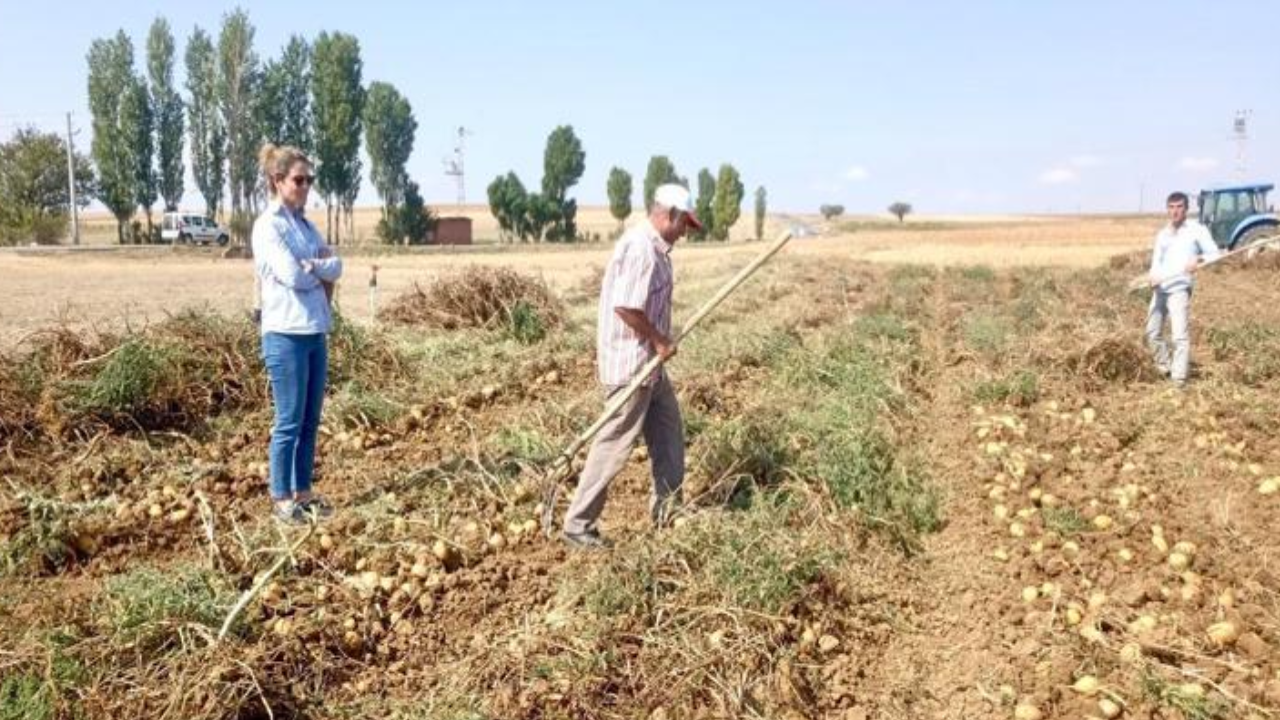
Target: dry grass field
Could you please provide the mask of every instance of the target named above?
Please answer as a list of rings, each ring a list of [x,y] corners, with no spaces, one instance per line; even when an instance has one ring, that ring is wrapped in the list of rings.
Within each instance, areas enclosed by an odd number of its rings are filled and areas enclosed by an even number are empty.
[[[601,408],[593,370],[594,275],[608,248],[523,248],[385,254],[349,247],[344,315],[330,339],[331,371],[318,455],[317,486],[338,508],[335,517],[311,527],[281,528],[268,517],[264,474],[271,410],[254,327],[246,321],[249,264],[199,252],[71,257],[0,255],[7,295],[0,386],[0,718],[526,720],[767,718],[829,720],[1146,718],[1150,720],[1268,719],[1280,713],[1280,417],[1280,291],[1272,258],[1206,271],[1196,292],[1193,379],[1181,392],[1156,373],[1139,340],[1147,296],[1125,291],[1157,221],[1143,218],[928,219],[902,228],[864,218],[824,227],[821,237],[799,238],[684,342],[669,368],[680,397],[687,439],[685,505],[669,528],[647,522],[648,455],[639,447],[613,486],[601,529],[617,543],[609,552],[576,552],[537,533],[548,465]],[[759,242],[677,248],[676,316],[685,317],[763,246]],[[372,261],[382,264],[383,315],[370,323],[362,285]]]
[[[0,343],[11,342],[25,333],[61,320],[78,327],[142,325],[184,308],[205,307],[227,314],[246,313],[253,305],[252,271],[248,261],[223,259],[217,249],[147,248],[134,253],[88,254],[73,257],[0,253],[0,271],[7,279],[3,290],[6,312],[0,319]],[[770,217],[766,237],[797,221],[822,231],[820,236],[796,239],[784,255],[858,259],[884,263],[917,263],[941,266],[982,265],[993,267],[1024,265],[1083,267],[1100,264],[1114,254],[1146,247],[1158,220],[1150,218],[946,218],[911,221],[902,226],[879,219],[848,219],[826,224],[816,217]],[[346,257],[346,276],[340,287],[340,301],[347,316],[360,323],[369,320],[369,284],[372,266],[377,264],[380,302],[452,268],[473,264],[508,266],[544,278],[552,287],[564,291],[595,275],[609,255],[609,242],[579,246],[486,245],[469,248],[404,251],[366,244],[339,248]],[[740,222],[729,244],[686,244],[678,249],[677,266],[682,277],[696,277],[724,263],[745,263],[758,249],[742,235],[753,231]],[[583,227],[608,232],[613,222],[601,208],[583,208]],[[477,234],[497,231],[490,215],[476,208]],[[360,219],[376,218],[376,210],[362,210]]]

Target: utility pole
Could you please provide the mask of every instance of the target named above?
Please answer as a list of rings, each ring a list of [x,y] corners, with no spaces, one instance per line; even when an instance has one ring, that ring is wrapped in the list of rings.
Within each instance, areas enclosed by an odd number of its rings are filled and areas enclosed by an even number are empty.
[[[78,223],[78,210],[75,186],[73,140],[71,121],[71,112],[66,112],[67,130],[67,156],[71,227],[71,233],[74,245],[80,245],[80,237]]]

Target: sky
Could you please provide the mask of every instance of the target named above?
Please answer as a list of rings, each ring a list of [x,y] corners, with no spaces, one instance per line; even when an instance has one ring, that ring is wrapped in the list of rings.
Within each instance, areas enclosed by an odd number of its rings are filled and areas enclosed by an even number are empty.
[[[444,208],[456,201],[455,181],[443,172],[459,126],[467,127],[466,194],[469,202],[484,202],[486,185],[511,169],[531,188],[539,186],[546,137],[557,125],[572,124],[586,151],[586,170],[574,193],[582,205],[605,204],[607,172],[615,165],[631,172],[638,195],[649,156],[665,153],[692,182],[700,169],[731,162],[742,175],[749,207],[756,186],[766,187],[771,211],[814,213],[820,204],[842,204],[849,213],[882,213],[891,201],[909,201],[920,214],[1125,212],[1158,210],[1169,192],[1238,178],[1235,114],[1249,110],[1245,162],[1249,179],[1280,180],[1280,2],[1252,1],[1132,3],[999,0],[888,2],[651,0],[645,3],[467,0],[447,4],[278,0],[243,4],[254,24],[259,58],[274,57],[294,33],[313,40],[322,30],[352,33],[360,40],[365,80],[394,84],[412,103],[419,127],[409,170],[429,202]],[[65,132],[65,112],[73,112],[77,147],[87,151],[90,133],[85,57],[91,41],[123,29],[133,38],[138,71],[143,71],[146,32],[155,16],[167,17],[182,52],[196,24],[214,34],[235,4],[67,0],[51,6],[25,0],[0,0],[0,140],[24,124]],[[204,207],[188,173],[184,210]],[[360,204],[378,202],[366,178]]]

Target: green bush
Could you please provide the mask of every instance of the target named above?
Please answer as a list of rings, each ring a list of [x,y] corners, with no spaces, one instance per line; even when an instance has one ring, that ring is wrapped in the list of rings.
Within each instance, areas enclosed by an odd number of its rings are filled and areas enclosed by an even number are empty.
[[[536,308],[525,300],[519,300],[510,311],[509,316],[508,330],[512,337],[522,344],[532,344],[541,340],[546,336],[547,328]]]
[[[964,344],[972,351],[990,359],[995,359],[1008,348],[1013,331],[1008,321],[1004,317],[982,313],[971,313],[965,317],[962,330]]]
[[[975,283],[984,284],[989,284],[995,281],[996,275],[993,269],[988,266],[981,265],[961,267],[960,275],[964,280]]]
[[[40,214],[24,214],[14,213],[10,214],[0,211],[0,245],[22,245],[33,243],[40,245],[55,245],[67,236],[69,225],[69,217],[64,213]]]
[[[207,631],[216,632],[234,601],[233,590],[213,574],[191,567],[164,570],[143,567],[108,579],[101,599],[102,613],[117,641],[151,652],[163,652],[185,644],[191,625],[201,626]]]
[[[1247,385],[1255,386],[1280,376],[1280,329],[1253,320],[1237,324],[1210,328],[1207,334],[1208,343],[1216,360],[1226,363],[1233,378]]]
[[[538,430],[522,426],[503,426],[491,442],[492,448],[505,458],[519,463],[540,464],[553,460],[558,455],[557,448],[543,433]]]
[[[141,338],[133,338],[126,341],[115,350],[96,374],[80,386],[77,393],[80,409],[87,412],[122,416],[136,414],[148,408],[157,389],[171,379],[176,368],[175,355],[172,350]]]
[[[1069,537],[1079,534],[1088,528],[1088,524],[1084,517],[1074,508],[1067,506],[1043,508],[1042,515],[1045,529],[1056,533],[1062,537]]]
[[[0,684],[0,720],[51,720],[55,717],[56,705],[49,688],[42,677],[29,673],[8,675]]]
[[[1027,407],[1034,403],[1039,397],[1038,375],[1028,370],[1020,370],[1008,376],[979,382],[974,386],[973,397],[977,403],[989,404],[1006,402],[1014,406]]]
[[[388,426],[404,412],[401,406],[387,399],[382,392],[369,389],[359,381],[350,381],[342,385],[335,393],[327,411],[329,416],[340,426],[345,427],[383,428]]]
[[[714,502],[741,509],[750,504],[757,489],[775,487],[781,483],[792,459],[786,443],[789,432],[782,418],[764,409],[756,409],[748,415],[709,426],[700,435],[691,452],[697,457],[693,466],[720,490],[710,499]]]

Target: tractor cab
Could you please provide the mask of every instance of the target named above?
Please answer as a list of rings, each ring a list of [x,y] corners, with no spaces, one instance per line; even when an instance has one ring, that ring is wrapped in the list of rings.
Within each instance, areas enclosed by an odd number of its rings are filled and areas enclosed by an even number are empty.
[[[1199,196],[1199,220],[1210,232],[1215,242],[1219,247],[1230,250],[1250,244],[1262,238],[1280,233],[1280,221],[1267,202],[1267,193],[1275,188],[1273,184],[1241,184],[1237,185],[1213,187],[1202,190]]]

